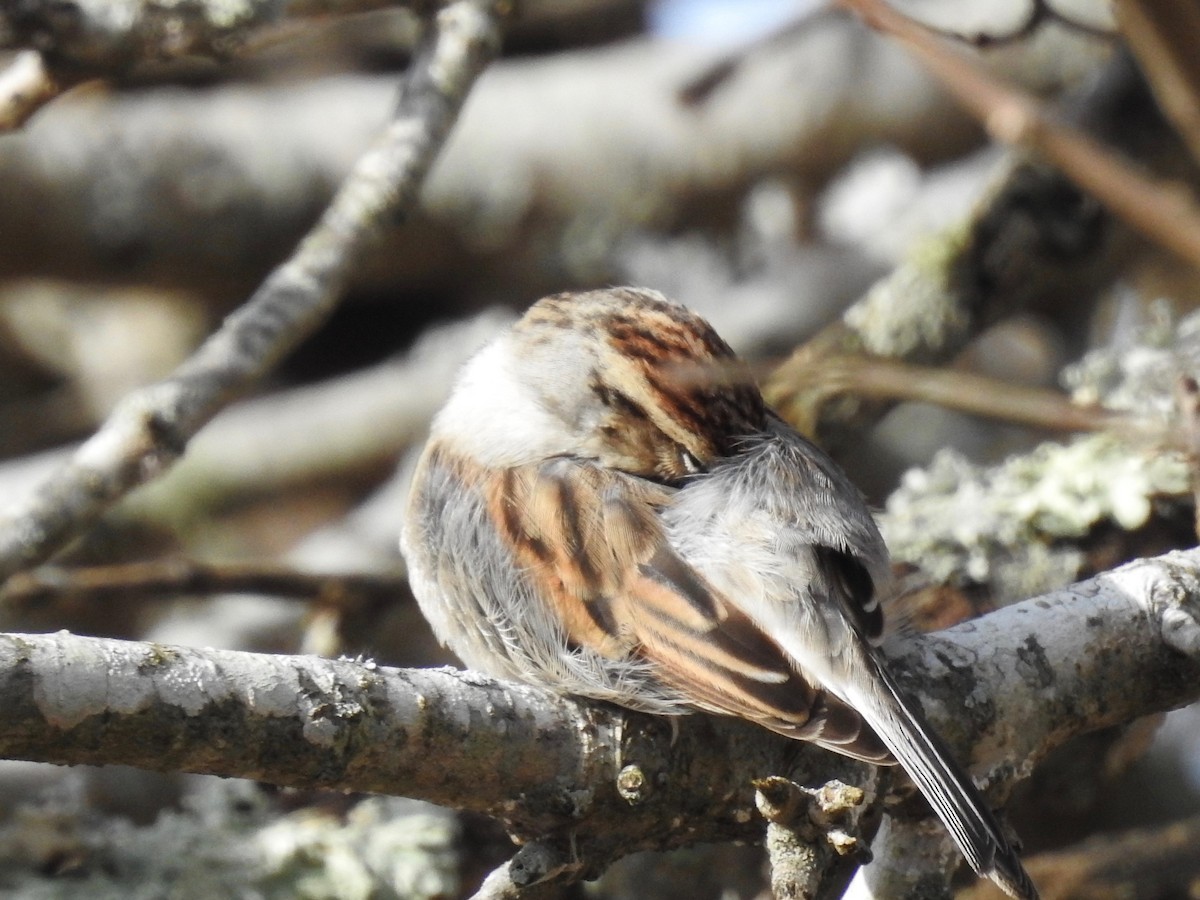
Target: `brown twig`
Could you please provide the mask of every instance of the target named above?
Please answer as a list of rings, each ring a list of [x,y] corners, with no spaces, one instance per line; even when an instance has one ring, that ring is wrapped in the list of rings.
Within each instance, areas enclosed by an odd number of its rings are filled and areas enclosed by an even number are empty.
[[[1200,266],[1200,208],[1185,189],[1151,179],[1083,133],[1052,118],[1032,96],[994,79],[920,24],[886,5],[882,0],[838,0],[843,5],[854,10],[868,25],[901,41],[985,127],[995,139],[1036,151],[1061,169],[1065,175],[1140,232],[1194,265]]]
[[[319,221],[288,260],[275,269],[255,294],[168,379],[127,396],[98,433],[82,445],[59,473],[24,502],[0,515],[0,581],[50,556],[97,519],[115,501],[172,466],[197,431],[324,322],[337,305],[349,275],[398,212],[412,205],[424,176],[445,139],[475,78],[498,52],[501,18],[508,6],[500,0],[458,0],[441,9],[406,81],[396,117],[358,162]]]
[[[1188,146],[1194,159],[1200,164],[1200,55],[1196,51],[1196,42],[1200,34],[1200,7],[1190,0],[1116,0],[1115,9],[1120,28],[1146,77],[1152,85],[1157,100]]]
[[[789,372],[802,386],[810,401],[820,405],[842,395],[851,395],[863,400],[894,402],[922,402],[1007,423],[1058,431],[1144,430],[1149,427],[1131,414],[1095,406],[1081,406],[1062,393],[1054,390],[1020,385],[968,371],[915,365],[892,359],[864,356],[824,357],[819,371]],[[779,397],[788,402],[780,382],[774,382]]]

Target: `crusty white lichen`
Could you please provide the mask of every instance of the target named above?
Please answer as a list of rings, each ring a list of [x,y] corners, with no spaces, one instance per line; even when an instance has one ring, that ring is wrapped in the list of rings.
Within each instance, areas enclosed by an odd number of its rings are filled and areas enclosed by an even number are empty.
[[[1068,540],[1082,537],[1101,522],[1110,521],[1127,530],[1143,526],[1150,517],[1155,499],[1182,495],[1188,488],[1187,465],[1179,454],[1133,448],[1110,434],[1095,434],[1064,443],[1045,443],[996,467],[977,466],[955,451],[941,451],[927,468],[910,470],[889,499],[881,523],[894,558],[916,564],[938,582],[982,582],[999,591],[999,599],[1019,598],[1060,586],[1076,576],[1083,554]]]
[[[1110,409],[1134,411],[1145,416],[1156,416],[1167,422],[1175,413],[1175,386],[1180,374],[1200,375],[1200,313],[1193,313],[1176,322],[1168,304],[1162,302],[1151,305],[1147,322],[1140,328],[1132,341],[1091,351],[1079,361],[1063,370],[1062,381],[1081,405],[1101,403]]]
[[[930,348],[940,348],[955,334],[962,334],[969,326],[969,320],[955,290],[946,283],[950,260],[961,255],[967,235],[962,229],[950,229],[919,243],[891,275],[874,286],[863,301],[852,306],[845,314],[845,323],[859,334],[866,350],[886,356],[910,357],[921,355]]]
[[[373,797],[359,802],[342,821],[324,813],[291,814],[259,830],[253,839],[259,861],[272,875],[255,881],[268,897],[337,898],[341,900],[373,900],[380,897],[437,898],[459,894],[458,821],[446,811],[421,802],[396,798]]]
[[[461,892],[458,823],[452,813],[418,801],[381,797],[365,798],[342,817],[335,811],[305,809],[280,817],[273,801],[251,782],[205,778],[192,781],[193,789],[180,810],[162,812],[151,826],[138,826],[119,816],[105,817],[91,810],[81,778],[74,789],[65,784],[40,802],[19,806],[0,827],[0,880],[7,896],[52,900],[83,897],[105,900],[170,896],[186,900],[216,897],[361,900],[402,897],[417,900],[456,896]],[[46,873],[65,865],[67,874],[53,878]]]
[[[938,583],[985,583],[1000,602],[1019,599],[1060,586],[1077,577],[1084,557],[1077,540],[1105,522],[1129,531],[1147,524],[1158,502],[1182,497],[1190,491],[1188,463],[1181,453],[1116,433],[1096,433],[1061,442],[1048,442],[994,467],[977,466],[955,451],[939,452],[928,467],[909,471],[889,500],[881,524],[895,559],[916,564]],[[1200,371],[1200,315],[1193,315],[1171,328],[1161,314],[1127,347],[1095,351],[1067,370],[1063,377],[1079,400],[1127,410],[1168,423],[1175,412],[1174,386],[1181,373]]]

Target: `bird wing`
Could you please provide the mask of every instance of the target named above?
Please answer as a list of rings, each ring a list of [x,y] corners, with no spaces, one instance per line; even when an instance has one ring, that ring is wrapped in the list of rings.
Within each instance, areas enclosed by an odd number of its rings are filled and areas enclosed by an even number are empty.
[[[511,543],[535,595],[551,605],[572,646],[585,647],[616,661],[639,658],[652,664],[655,675],[699,709],[744,718],[789,737],[814,741],[849,756],[878,763],[892,762],[888,751],[852,708],[804,675],[791,656],[757,623],[712,587],[668,542],[658,513],[675,495],[671,488],[579,459],[564,457],[507,470],[489,501],[504,538]]]
[[[808,510],[770,510],[798,528],[795,547],[776,547],[777,554],[805,553],[799,577],[782,579],[796,594],[792,601],[815,612],[808,639],[827,660],[813,668],[839,673],[836,695],[802,667],[803,647],[790,652],[700,573],[668,540],[660,512],[679,509],[681,492],[583,460],[565,457],[507,470],[490,499],[492,516],[512,545],[536,597],[548,604],[572,647],[586,647],[620,664],[636,657],[652,664],[656,677],[700,709],[740,717],[787,736],[811,741],[851,757],[878,763],[900,762],[920,787],[973,868],[1016,898],[1038,897],[1015,851],[981,795],[886,669],[870,641],[878,634],[880,621],[871,574],[853,551],[856,542],[845,539],[813,543]],[[781,496],[807,496],[786,490]]]

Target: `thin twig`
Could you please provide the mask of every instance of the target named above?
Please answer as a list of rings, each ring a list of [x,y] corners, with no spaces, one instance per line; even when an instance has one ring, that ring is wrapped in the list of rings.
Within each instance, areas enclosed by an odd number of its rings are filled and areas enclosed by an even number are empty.
[[[838,0],[843,5],[854,10],[868,25],[901,41],[985,127],[995,139],[1036,151],[1061,169],[1065,175],[1140,232],[1195,266],[1200,266],[1200,208],[1186,190],[1147,177],[1083,133],[1050,117],[1034,97],[996,80],[921,25],[886,5],[882,0]]]
[[[1117,430],[1140,431],[1154,430],[1149,423],[1130,413],[1096,406],[1081,406],[1059,391],[1016,384],[969,371],[915,365],[888,358],[856,355],[823,358],[819,370],[789,370],[789,374],[818,406],[839,396],[850,395],[867,401],[922,402],[1007,423],[1064,432]],[[788,402],[780,382],[775,382],[780,402]]]
[[[74,78],[117,75],[139,62],[188,56],[224,59],[261,26],[291,19],[345,15],[390,7],[409,7],[423,13],[453,5],[447,0],[243,0],[189,0],[185,14],[176,0],[116,0],[104,3],[79,2],[75,0],[28,0],[0,5],[0,49],[37,47],[53,60],[55,75],[70,73]]]
[[[418,55],[402,91],[397,116],[356,165],[321,218],[288,260],[278,267],[240,310],[168,379],[127,396],[97,434],[85,442],[63,469],[28,500],[0,516],[0,580],[53,554],[80,533],[116,500],[165,471],[179,458],[192,436],[222,408],[242,393],[321,324],[334,309],[355,266],[398,212],[410,207],[426,172],[444,141],[474,80],[499,50],[501,3],[490,0],[459,0],[438,12],[431,35]]]

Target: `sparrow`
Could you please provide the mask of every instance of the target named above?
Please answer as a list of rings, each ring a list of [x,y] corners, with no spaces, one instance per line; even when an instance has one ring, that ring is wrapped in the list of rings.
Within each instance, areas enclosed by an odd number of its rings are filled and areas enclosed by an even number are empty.
[[[415,597],[438,638],[472,670],[656,714],[712,713],[740,717],[777,733],[876,764],[901,764],[927,799],[972,868],[1020,900],[1038,897],[1019,857],[978,790],[901,689],[878,648],[883,634],[882,596],[891,577],[887,549],[864,499],[834,461],[768,410],[746,367],[702,317],[648,289],[616,288],[546,297],[466,363],[437,417],[414,475],[401,541]]]

